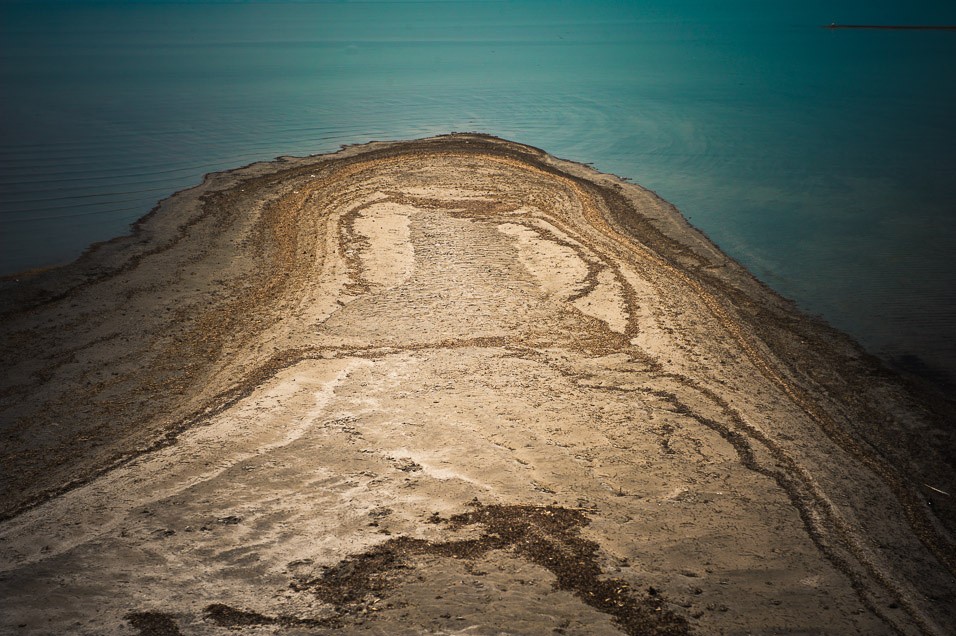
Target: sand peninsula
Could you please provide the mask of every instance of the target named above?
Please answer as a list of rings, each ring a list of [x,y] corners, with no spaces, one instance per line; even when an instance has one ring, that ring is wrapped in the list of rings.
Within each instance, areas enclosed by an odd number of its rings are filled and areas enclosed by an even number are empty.
[[[955,479],[941,406],[920,400],[845,336],[796,311],[687,224],[676,209],[642,187],[522,145],[483,135],[456,134],[408,142],[374,142],[322,156],[280,159],[208,176],[202,184],[166,199],[127,236],[96,246],[73,265],[3,283],[0,496],[0,632],[7,634],[771,634],[946,634],[956,625]]]

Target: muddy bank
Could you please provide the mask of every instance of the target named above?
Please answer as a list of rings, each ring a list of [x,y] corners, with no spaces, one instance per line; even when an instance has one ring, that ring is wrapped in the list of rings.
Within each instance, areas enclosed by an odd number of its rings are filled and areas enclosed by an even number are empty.
[[[2,283],[2,323],[0,584],[7,608],[3,629],[23,633],[303,633],[718,633],[775,632],[943,634],[954,619],[954,477],[942,407],[923,403],[844,336],[798,313],[687,225],[676,209],[644,189],[528,147],[481,135],[455,135],[410,142],[367,144],[325,156],[283,159],[208,176],[202,185],[167,198],[127,236],[99,246],[74,265]]]

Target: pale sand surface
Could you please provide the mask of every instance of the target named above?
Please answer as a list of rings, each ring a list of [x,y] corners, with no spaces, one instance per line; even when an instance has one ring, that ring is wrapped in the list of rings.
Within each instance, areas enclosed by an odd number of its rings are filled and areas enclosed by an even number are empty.
[[[16,634],[642,634],[952,634],[956,612],[954,529],[954,477],[942,406],[922,403],[842,335],[796,312],[686,224],[675,209],[638,186],[524,146],[480,135],[455,135],[411,142],[373,143],[326,156],[284,159],[208,176],[202,186],[173,195],[127,236],[99,246],[74,265],[3,284],[0,492],[0,632]]]

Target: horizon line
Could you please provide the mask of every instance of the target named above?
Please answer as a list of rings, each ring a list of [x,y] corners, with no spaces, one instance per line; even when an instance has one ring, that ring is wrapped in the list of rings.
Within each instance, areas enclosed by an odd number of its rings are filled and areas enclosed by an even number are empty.
[[[821,27],[832,30],[841,29],[861,29],[884,30],[949,30],[956,31],[956,25],[888,25],[866,24],[842,24],[832,23]]]

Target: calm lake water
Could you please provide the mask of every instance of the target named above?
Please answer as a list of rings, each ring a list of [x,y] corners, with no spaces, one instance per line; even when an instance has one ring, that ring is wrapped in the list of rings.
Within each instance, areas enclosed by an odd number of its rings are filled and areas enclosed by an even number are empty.
[[[374,139],[403,139],[456,131],[483,131],[515,140],[628,177],[660,193],[729,253],[779,292],[851,334],[872,352],[943,381],[956,373],[956,32],[902,31],[830,31],[819,27],[831,23],[956,23],[956,9],[915,2],[803,2],[799,7],[752,1],[564,2],[137,3],[4,2],[0,13],[0,273],[72,260],[89,244],[124,232],[160,198],[199,181],[203,173],[285,154],[312,154]]]

